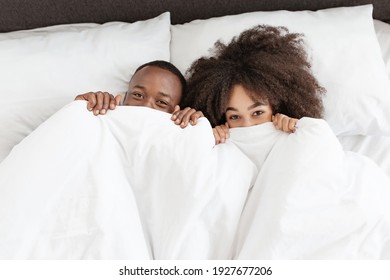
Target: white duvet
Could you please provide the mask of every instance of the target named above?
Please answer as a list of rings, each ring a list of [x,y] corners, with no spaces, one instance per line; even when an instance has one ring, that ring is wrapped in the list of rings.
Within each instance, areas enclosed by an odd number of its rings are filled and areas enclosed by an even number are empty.
[[[63,108],[20,143],[0,165],[0,259],[240,259],[390,259],[390,179],[370,160],[356,154],[344,152],[333,134],[324,121],[305,118],[299,121],[297,133],[289,134],[278,131],[269,123],[249,128],[231,129],[231,139],[225,144],[215,146],[211,128],[207,120],[202,117],[197,125],[182,129],[172,123],[169,114],[142,107],[120,107],[104,116],[95,117],[85,109],[86,102],[76,101]]]

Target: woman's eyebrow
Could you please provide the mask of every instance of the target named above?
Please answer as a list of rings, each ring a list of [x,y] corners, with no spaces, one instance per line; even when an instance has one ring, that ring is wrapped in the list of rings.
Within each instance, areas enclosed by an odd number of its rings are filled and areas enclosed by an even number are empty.
[[[267,105],[266,104],[261,102],[257,102],[253,104],[248,107],[247,110],[250,110],[259,106]],[[227,107],[226,112],[230,110],[233,111],[237,111],[239,110],[233,107]]]
[[[250,110],[259,106],[263,106],[267,104],[261,102],[257,102],[253,104],[246,109],[249,110]]]
[[[226,112],[230,110],[233,111],[237,111],[239,110],[233,107],[227,107],[226,110]]]

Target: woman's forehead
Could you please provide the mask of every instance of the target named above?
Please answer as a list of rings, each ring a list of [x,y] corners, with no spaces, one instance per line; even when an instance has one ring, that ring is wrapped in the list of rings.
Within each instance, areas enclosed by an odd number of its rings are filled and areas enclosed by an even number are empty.
[[[231,87],[231,88],[229,96],[229,100],[240,98],[249,99],[253,101],[254,102],[263,102],[263,103],[268,101],[266,96],[264,92],[261,90],[254,90],[250,89],[244,85],[240,84],[236,84]]]

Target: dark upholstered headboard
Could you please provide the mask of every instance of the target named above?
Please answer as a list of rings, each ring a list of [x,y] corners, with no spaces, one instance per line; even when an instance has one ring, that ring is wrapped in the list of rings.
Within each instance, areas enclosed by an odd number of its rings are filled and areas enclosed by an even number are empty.
[[[112,21],[132,22],[151,18],[170,10],[173,24],[189,22],[195,19],[204,19],[217,16],[236,14],[253,11],[295,10],[315,10],[334,7],[362,5],[372,3],[374,7],[374,18],[390,23],[390,0],[384,0],[262,0],[145,0],[32,0],[0,0],[0,32],[4,32],[34,28],[60,24],[89,22],[102,23]]]

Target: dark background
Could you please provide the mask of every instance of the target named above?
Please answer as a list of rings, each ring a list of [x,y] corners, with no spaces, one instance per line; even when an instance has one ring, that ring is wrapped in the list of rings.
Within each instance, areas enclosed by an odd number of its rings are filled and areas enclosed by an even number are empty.
[[[183,23],[196,19],[204,19],[217,16],[237,14],[250,11],[297,10],[315,10],[334,7],[362,5],[372,3],[374,7],[374,18],[390,23],[390,0],[287,0],[207,0],[128,0],[0,0],[0,32],[28,29],[60,24],[89,22],[102,23],[112,21],[118,21],[131,22],[148,19],[167,11],[171,12],[172,24]]]

